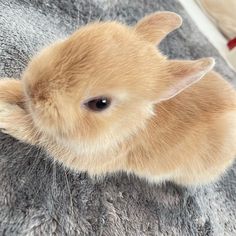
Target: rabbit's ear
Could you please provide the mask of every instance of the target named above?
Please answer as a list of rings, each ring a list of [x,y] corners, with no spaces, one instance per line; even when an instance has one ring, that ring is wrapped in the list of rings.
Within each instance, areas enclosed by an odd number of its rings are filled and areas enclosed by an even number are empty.
[[[164,11],[165,12],[160,12],[154,13],[143,18],[135,25],[135,31],[144,39],[154,44],[159,44],[162,40],[162,39],[166,37],[167,34],[180,27],[182,23],[182,18],[177,14],[172,12]]]
[[[167,72],[168,76],[166,80],[161,93],[156,102],[161,102],[159,101],[167,100],[175,96],[190,86],[198,81],[208,72],[212,69],[215,63],[214,59],[212,58],[202,58],[202,59],[191,61],[186,61],[172,60],[168,61]]]

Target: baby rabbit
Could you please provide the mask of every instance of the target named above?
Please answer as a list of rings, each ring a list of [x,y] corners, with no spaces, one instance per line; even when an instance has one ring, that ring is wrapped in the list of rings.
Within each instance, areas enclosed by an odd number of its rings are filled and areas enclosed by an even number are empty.
[[[0,127],[2,131],[24,142],[42,147],[52,155],[52,157],[69,168],[80,171],[86,171],[91,175],[99,176],[120,171],[131,173],[155,182],[168,180],[185,186],[206,184],[217,179],[232,164],[236,150],[236,95],[233,88],[215,72],[210,71],[214,65],[213,58],[205,58],[193,61],[169,60],[158,51],[156,47],[167,34],[180,26],[182,22],[181,17],[172,12],[158,12],[145,17],[132,28],[116,22],[97,22],[83,27],[63,41],[58,42],[44,49],[32,59],[22,76],[22,80],[6,79],[0,81]]]

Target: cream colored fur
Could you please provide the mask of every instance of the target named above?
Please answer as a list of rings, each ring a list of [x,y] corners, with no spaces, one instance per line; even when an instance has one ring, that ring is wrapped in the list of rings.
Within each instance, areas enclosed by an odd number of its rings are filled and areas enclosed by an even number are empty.
[[[119,171],[134,173],[149,180],[154,182],[169,180],[184,185],[196,185],[208,183],[215,180],[224,173],[233,161],[236,153],[236,95],[233,88],[215,72],[210,72],[214,64],[214,60],[210,58],[188,61],[169,60],[158,51],[155,44],[160,42],[167,34],[181,25],[182,21],[178,15],[168,12],[161,12],[152,14],[144,18],[133,27],[129,27],[116,22],[97,22],[83,27],[65,40],[51,45],[43,50],[31,60],[20,81],[10,79],[0,80],[0,127],[3,131],[22,141],[45,148],[54,158],[70,168],[98,176]],[[97,96],[108,96],[112,98],[111,106],[107,110],[100,112],[94,112],[84,108],[83,104],[88,99]]]

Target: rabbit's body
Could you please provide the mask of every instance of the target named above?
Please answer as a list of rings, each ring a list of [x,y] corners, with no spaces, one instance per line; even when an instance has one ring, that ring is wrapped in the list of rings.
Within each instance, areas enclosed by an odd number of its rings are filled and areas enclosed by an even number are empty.
[[[181,25],[181,18],[174,13],[164,12],[151,15],[141,20],[133,29],[113,22],[107,23],[98,23],[86,26],[64,41],[59,42],[45,49],[32,60],[22,76],[22,81],[10,80],[0,81],[0,126],[3,131],[22,141],[43,147],[57,160],[70,168],[81,171],[86,171],[91,175],[99,176],[114,172],[123,171],[136,174],[149,180],[157,182],[168,180],[184,185],[205,184],[218,178],[233,161],[236,153],[236,94],[233,88],[215,72],[210,72],[215,62],[209,58],[192,61],[185,61],[169,60],[156,50],[155,43],[159,43],[169,32]]]
[[[231,164],[234,159],[236,148],[235,142],[236,138],[236,95],[234,90],[215,72],[209,72],[203,79],[191,87],[187,89],[172,99],[166,101],[156,106],[156,116],[151,119],[146,129],[141,132],[135,139],[135,143],[130,145],[131,153],[128,159],[129,170],[133,170],[140,175],[154,181],[166,179],[177,182],[184,185],[206,183],[213,180]]]

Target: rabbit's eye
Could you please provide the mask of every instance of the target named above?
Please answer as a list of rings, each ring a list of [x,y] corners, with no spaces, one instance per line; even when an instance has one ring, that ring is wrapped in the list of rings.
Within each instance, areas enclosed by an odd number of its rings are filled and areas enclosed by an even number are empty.
[[[102,111],[106,109],[110,106],[111,102],[111,99],[107,97],[98,97],[94,98],[84,103],[84,104],[89,110],[94,111]]]

